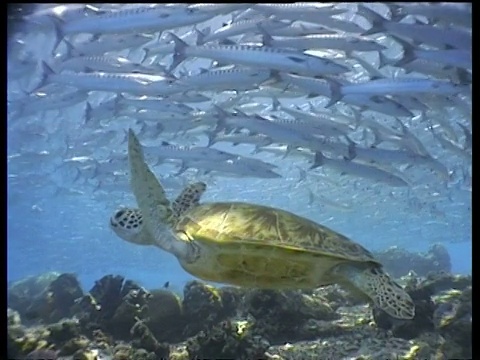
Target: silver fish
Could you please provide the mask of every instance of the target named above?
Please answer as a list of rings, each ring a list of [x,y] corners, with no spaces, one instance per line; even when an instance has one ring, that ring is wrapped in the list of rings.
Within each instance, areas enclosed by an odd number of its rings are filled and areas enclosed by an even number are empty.
[[[332,105],[339,100],[349,104],[358,106],[363,109],[367,109],[398,117],[410,117],[414,115],[402,105],[394,101],[383,96],[373,96],[362,94],[348,94],[344,96],[339,95],[341,90],[340,89],[342,85],[335,85],[332,79],[328,80],[312,78],[291,74],[280,73],[280,78],[287,83],[291,83],[302,88],[310,93],[310,96],[324,96],[330,98],[330,101],[327,107]],[[347,84],[347,82],[343,82],[343,84]]]
[[[412,61],[401,65],[407,74],[414,72],[419,73],[438,79],[445,79],[457,84],[472,84],[472,75],[468,71],[461,68],[452,68],[447,67],[443,64],[423,59],[417,58]],[[380,52],[379,54],[380,62],[379,67],[382,68],[387,65],[395,66],[398,60],[399,59],[390,59],[388,58]]]
[[[332,94],[332,99],[339,100],[346,95],[363,95],[372,96],[406,94],[421,94],[423,93],[445,95],[453,95],[467,90],[467,87],[447,81],[417,78],[402,77],[393,79],[377,79],[366,82],[341,85],[338,93],[335,88]]]
[[[261,134],[253,135],[242,133],[233,133],[229,134],[214,132],[207,132],[208,140],[208,147],[218,142],[226,142],[230,143],[234,146],[241,144],[252,144],[259,147],[264,146],[270,145],[273,141],[268,136]]]
[[[145,109],[158,111],[163,112],[171,112],[180,114],[185,115],[194,110],[194,109],[187,105],[182,103],[171,101],[169,99],[161,98],[152,98],[144,96],[135,98],[131,97],[126,97],[121,94],[116,96],[119,103],[139,109]]]
[[[307,73],[311,75],[336,74],[347,72],[348,68],[333,61],[325,58],[321,58],[299,52],[280,49],[274,49],[266,47],[262,47],[242,45],[215,45],[189,46],[174,34],[170,34],[175,43],[175,52],[172,67],[173,69],[187,57],[195,57],[208,58],[223,62],[227,62],[244,65],[290,72]]]
[[[145,152],[148,154],[153,155],[160,159],[172,159],[198,161],[224,161],[238,157],[238,155],[232,154],[212,148],[204,147],[196,147],[176,146],[166,142],[162,141],[161,145],[157,146],[144,146]]]
[[[470,27],[472,24],[472,11],[471,6],[467,3],[460,3],[456,4],[452,3],[431,3],[427,4],[415,3],[404,3],[400,5],[390,3],[386,3],[390,10],[392,18],[393,18],[397,21],[406,16],[411,15],[418,15],[425,16],[429,21],[434,22],[440,21],[449,24],[453,23],[460,26],[466,26]]]
[[[334,34],[322,34],[318,35],[309,35],[300,37],[273,39],[264,39],[264,43],[268,46],[276,48],[290,48],[299,50],[320,49],[332,49],[344,51],[345,53],[349,54],[354,51],[360,52],[369,51],[381,51],[386,49],[385,46],[365,37],[348,35]]]
[[[262,163],[267,166],[262,166],[257,164],[253,164],[243,158],[241,158],[218,162],[214,162],[202,160],[194,161],[186,161],[178,173],[181,173],[190,167],[201,169],[204,174],[214,172],[222,176],[249,177],[274,179],[277,178],[281,178],[281,175],[272,170],[270,164]]]
[[[188,91],[194,90],[198,91],[213,90],[219,91],[226,90],[237,90],[235,91],[252,89],[265,82],[270,78],[271,74],[268,70],[246,68],[244,69],[235,68],[231,69],[225,69],[211,70],[201,69],[200,73],[196,75],[182,77],[176,82]]]
[[[110,34],[94,35],[88,40],[81,42],[70,43],[69,50],[72,56],[89,56],[102,55],[106,53],[126,49],[134,49],[143,45],[152,40],[153,36],[148,34],[136,33],[134,34]]]
[[[389,33],[400,37],[404,37],[424,44],[443,48],[447,46],[458,49],[472,50],[472,38],[470,32],[456,28],[435,27],[430,25],[401,23],[387,20],[372,10],[359,3],[358,8],[360,14],[372,22],[372,28],[362,34],[369,35],[381,32]]]
[[[182,91],[180,86],[174,86],[174,81],[169,77],[133,73],[127,74],[118,73],[116,74],[102,72],[88,73],[78,73],[72,72],[56,73],[44,62],[42,62],[42,77],[40,83],[37,88],[40,88],[49,83],[56,83],[73,86],[79,89],[90,90],[106,91],[118,93],[121,92],[128,92],[142,95],[151,94],[155,95],[160,94],[169,94]]]
[[[294,37],[306,36],[320,34],[335,34],[335,31],[324,28],[326,27],[305,22],[304,23],[296,21],[295,23],[290,26],[286,27],[271,29],[273,28],[268,28],[262,25],[262,26],[271,36]],[[244,40],[247,36],[241,39]]]
[[[403,54],[401,59],[394,63],[394,66],[401,67],[417,59],[426,60],[456,67],[460,67],[466,69],[472,69],[472,50],[458,49],[432,50],[416,49],[408,42],[396,37],[393,38],[403,47]]]
[[[260,21],[256,20],[248,20],[233,22],[230,24],[226,25],[210,34],[204,35],[199,35],[199,39],[197,41],[197,45],[202,45],[209,42],[216,41],[220,41],[228,38],[234,36],[240,35],[244,35],[249,32],[254,33],[258,32],[258,25],[260,24],[262,28],[267,31],[281,29],[289,26],[293,21],[284,21],[278,20],[274,18],[268,18]]]
[[[16,112],[15,118],[20,117],[28,116],[36,113],[42,111],[54,110],[61,109],[75,105],[86,100],[88,96],[88,92],[74,89],[66,91],[67,92],[49,94],[48,92],[41,93],[34,93],[20,100],[8,103],[8,109]]]
[[[409,185],[406,181],[399,176],[376,167],[358,163],[347,160],[341,160],[328,158],[319,152],[316,152],[314,163],[311,168],[316,168],[320,166],[327,166],[343,173],[360,177],[387,184],[393,187],[408,187]]]
[[[268,15],[274,15],[279,18],[286,17],[293,17],[294,20],[301,19],[307,15],[320,16],[330,16],[342,14],[346,12],[346,9],[335,8],[333,4],[298,2],[297,3],[285,4],[256,4],[252,5],[252,9]]]
[[[119,114],[124,108],[119,102],[118,95],[113,98],[107,101],[103,102],[97,106],[92,106],[90,102],[86,101],[85,111],[84,115],[85,123],[88,126],[96,127],[101,126],[102,120],[110,119],[109,120],[116,118]]]
[[[299,119],[306,122],[309,126],[314,135],[316,130],[321,135],[329,137],[339,137],[344,136],[350,131],[354,129],[354,127],[336,122],[331,120],[331,117],[325,114],[315,113],[310,113],[300,110],[302,109],[289,108],[281,106],[280,105],[279,109],[284,112],[292,116],[296,119]]]
[[[57,31],[63,35],[79,33],[114,33],[152,31],[163,31],[183,26],[192,25],[210,19],[213,15],[208,12],[203,12],[196,9],[188,9],[183,7],[145,6],[139,6],[132,8],[106,12],[99,15],[86,17],[65,22],[56,22]]]

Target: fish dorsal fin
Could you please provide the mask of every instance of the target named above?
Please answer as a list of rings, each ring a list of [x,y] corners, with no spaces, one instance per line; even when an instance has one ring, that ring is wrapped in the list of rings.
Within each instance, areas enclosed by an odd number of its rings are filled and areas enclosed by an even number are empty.
[[[172,209],[174,218],[178,219],[185,213],[190,209],[198,205],[201,197],[206,189],[206,184],[202,182],[198,182],[187,185],[178,196],[172,203]]]

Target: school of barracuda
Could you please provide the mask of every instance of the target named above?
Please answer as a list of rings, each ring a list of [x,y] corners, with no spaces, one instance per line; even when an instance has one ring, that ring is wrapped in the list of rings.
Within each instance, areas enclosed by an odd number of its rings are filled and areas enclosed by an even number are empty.
[[[39,5],[37,11],[23,16],[23,28],[8,38],[8,153],[9,175],[12,181],[19,174],[14,170],[23,163],[30,162],[32,183],[54,183],[54,173],[70,173],[71,185],[58,184],[57,191],[89,187],[94,193],[128,191],[126,148],[126,131],[130,126],[137,132],[150,163],[159,166],[175,164],[175,171],[157,173],[164,183],[201,178],[237,177],[290,181],[297,187],[304,183],[310,202],[316,199],[339,209],[348,209],[349,205],[320,194],[316,182],[339,188],[369,186],[395,191],[401,187],[410,204],[424,202],[415,191],[419,189],[435,194],[446,194],[450,188],[471,192],[471,96],[472,74],[471,3],[293,3],[289,4],[101,4]],[[235,153],[241,147],[244,154]]]

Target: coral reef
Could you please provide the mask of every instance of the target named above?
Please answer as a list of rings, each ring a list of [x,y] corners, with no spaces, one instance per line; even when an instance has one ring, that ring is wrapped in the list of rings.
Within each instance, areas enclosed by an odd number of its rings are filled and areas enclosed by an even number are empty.
[[[95,360],[160,359],[183,360],[212,358],[259,359],[339,359],[344,358],[367,359],[429,359],[472,358],[472,277],[455,275],[444,272],[432,272],[423,278],[412,271],[398,281],[404,283],[416,306],[416,315],[412,321],[395,320],[379,309],[373,309],[336,285],[308,291],[282,291],[215,287],[199,281],[188,282],[184,287],[183,298],[166,288],[149,291],[122,276],[108,275],[98,280],[86,295],[78,291],[76,278],[69,274],[57,275],[34,290],[28,283],[38,284],[31,279],[17,284],[8,298],[17,299],[22,285],[26,295],[7,309],[7,349],[9,358],[24,359],[78,359]],[[36,317],[37,323],[28,318],[28,309],[44,300],[49,292],[52,302]]]
[[[182,300],[179,296],[171,291],[164,289],[157,289],[150,292],[151,295],[147,303],[147,309],[145,315],[145,323],[154,335],[158,341],[166,341],[171,343],[180,342],[183,337],[183,330],[188,322],[188,319],[184,316]]]
[[[185,286],[184,291],[183,304],[182,304],[184,316],[187,320],[183,334],[188,337],[196,334],[200,331],[208,329],[222,320],[228,315],[232,315],[232,308],[228,306],[224,306],[221,293],[218,289],[210,285],[195,280],[188,282]]]
[[[77,303],[77,312],[81,325],[88,334],[96,330],[104,330],[116,338],[126,340],[130,339],[130,330],[137,321],[137,318],[143,316],[147,310],[146,306],[150,293],[142,287],[129,280],[125,280],[122,276],[107,275],[97,281],[91,290]]]
[[[43,275],[35,277],[31,277],[13,284],[8,289],[8,301],[9,307],[16,309],[20,314],[24,320],[29,321],[41,320],[46,323],[55,322],[65,317],[72,316],[72,308],[76,299],[83,295],[83,291],[75,275],[71,274],[47,273]]]
[[[246,322],[233,322],[229,320],[225,320],[212,327],[207,331],[202,331],[194,337],[187,340],[186,347],[190,359],[211,359],[216,358],[245,360],[252,359],[265,359],[265,352],[269,347],[269,342],[260,336],[254,335],[250,328]]]
[[[332,320],[338,318],[333,310],[323,298],[306,294],[300,291],[252,290],[246,294],[244,302],[244,311],[254,319],[254,323],[253,327],[255,332],[263,336],[271,342],[275,344],[282,343],[289,340],[307,339],[316,336],[310,331],[304,331],[304,325],[307,320]]]

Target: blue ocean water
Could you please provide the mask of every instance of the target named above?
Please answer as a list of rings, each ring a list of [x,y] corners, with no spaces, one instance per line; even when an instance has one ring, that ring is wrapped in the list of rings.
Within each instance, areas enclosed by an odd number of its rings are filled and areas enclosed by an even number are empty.
[[[36,112],[25,116],[14,116],[10,110],[7,122],[8,156],[7,278],[12,281],[50,271],[76,273],[86,290],[90,288],[96,280],[107,274],[118,274],[151,288],[160,287],[168,280],[174,289],[181,289],[184,283],[193,277],[184,271],[173,256],[155,248],[137,246],[120,240],[109,227],[109,218],[120,205],[135,206],[135,201],[128,187],[128,178],[125,174],[120,183],[111,182],[108,174],[88,173],[79,161],[72,165],[66,160],[84,156],[96,159],[108,159],[111,152],[126,152],[125,132],[129,127],[140,128],[135,118],[110,119],[97,127],[86,127],[84,119],[84,102],[68,108]],[[414,252],[423,252],[437,242],[447,247],[452,261],[452,272],[464,274],[471,273],[472,260],[471,179],[462,175],[471,168],[471,161],[441,146],[431,135],[425,124],[409,121],[408,126],[433,157],[439,160],[449,171],[449,179],[444,179],[423,168],[408,167],[410,187],[397,188],[367,179],[341,174],[330,169],[320,168],[308,170],[311,160],[293,154],[285,157],[266,152],[252,154],[252,146],[216,144],[215,148],[276,164],[282,177],[277,179],[240,178],[218,175],[197,175],[192,169],[181,175],[174,175],[176,167],[169,165],[154,166],[157,176],[169,176],[167,191],[171,199],[175,198],[185,182],[200,179],[209,185],[203,201],[237,200],[279,207],[321,223],[347,236],[375,252],[395,246]],[[36,62],[50,60],[51,39],[48,34],[36,33],[26,28],[14,37],[21,40]],[[430,112],[429,117],[444,127],[444,120],[454,129],[457,137],[462,140],[462,132],[456,123],[471,124],[471,118],[449,106],[447,120],[441,110]],[[24,91],[41,76],[36,68],[28,78],[14,74],[8,81],[9,98],[21,98]],[[173,134],[161,133],[158,139],[185,145],[205,146],[208,140],[202,131],[191,134]],[[283,104],[308,105],[310,99],[305,98],[281,100]],[[91,92],[88,99],[97,104],[109,94]],[[8,61],[14,68],[20,61],[16,50],[8,53]],[[189,71],[197,71],[205,62],[188,63]],[[132,59],[141,57],[140,51],[136,50],[128,54]],[[258,101],[269,107],[272,99],[262,98]],[[223,19],[214,19],[209,25],[218,26]],[[307,178],[303,180],[300,168],[307,171]],[[208,93],[212,99],[220,94]],[[129,171],[126,165],[119,172]]]

